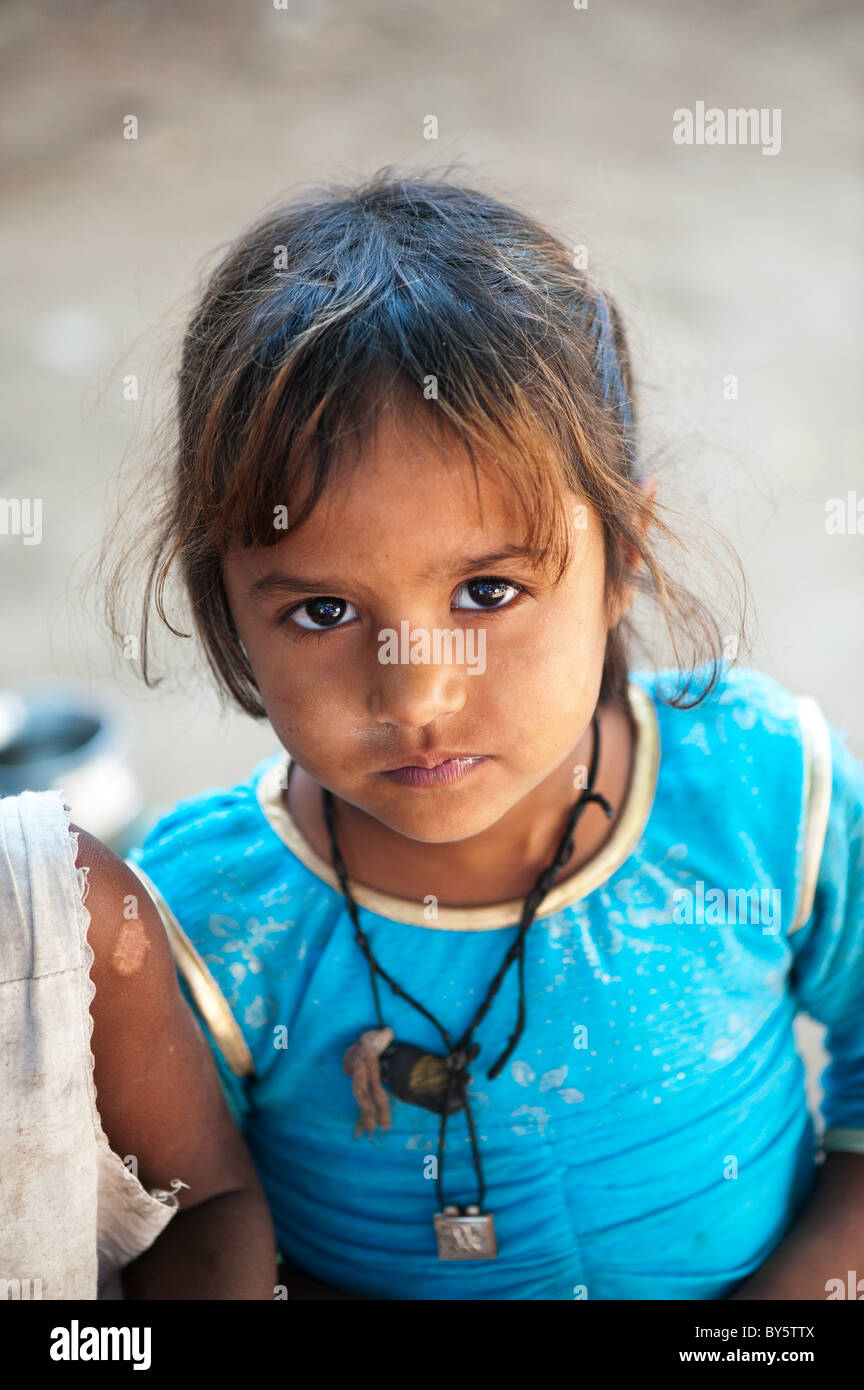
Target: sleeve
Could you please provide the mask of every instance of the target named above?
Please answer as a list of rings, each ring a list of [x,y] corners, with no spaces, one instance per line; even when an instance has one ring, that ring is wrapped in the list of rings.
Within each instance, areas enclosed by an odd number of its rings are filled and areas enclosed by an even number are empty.
[[[210,1048],[219,1077],[224,1097],[237,1126],[243,1131],[251,1109],[250,1083],[245,1077],[237,1075],[228,1065],[221,1049],[216,1043],[205,1019],[197,1007],[186,980],[178,966],[178,978],[181,990]]]
[[[803,878],[806,919],[789,933],[793,958],[791,985],[800,1009],[826,1026],[825,1045],[829,1060],[821,1076],[822,1091],[823,1149],[864,1153],[864,771],[835,728],[823,721],[822,737],[814,742],[817,765],[812,771]],[[821,820],[815,843],[811,834],[815,799],[817,824]],[[824,810],[818,810],[820,780]]]
[[[142,867],[134,851],[125,861],[143,884],[157,909],[170,945],[182,993],[211,1050],[227,1104],[239,1128],[243,1129],[252,1106],[251,1098],[255,1075],[254,1062],[246,1040],[214,978],[154,881]]]

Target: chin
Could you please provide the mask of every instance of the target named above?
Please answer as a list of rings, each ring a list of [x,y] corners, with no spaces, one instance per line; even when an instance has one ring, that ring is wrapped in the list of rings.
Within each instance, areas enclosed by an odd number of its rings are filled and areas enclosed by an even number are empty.
[[[380,814],[369,812],[398,834],[421,843],[432,844],[448,844],[471,838],[482,833],[496,823],[510,808],[511,802],[497,808],[488,797],[476,799],[473,805],[465,805],[460,808],[452,807],[446,813],[439,804],[437,808],[430,804],[425,810],[419,809],[412,815],[405,814],[399,815],[394,807],[388,807],[386,813]]]

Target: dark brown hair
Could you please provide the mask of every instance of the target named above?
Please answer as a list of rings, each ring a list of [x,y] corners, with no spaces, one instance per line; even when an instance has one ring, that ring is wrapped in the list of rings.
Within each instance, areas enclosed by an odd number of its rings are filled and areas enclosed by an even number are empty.
[[[474,469],[492,466],[525,515],[526,536],[561,579],[569,562],[572,525],[561,502],[563,484],[594,508],[603,526],[607,595],[629,580],[659,602],[682,679],[670,702],[683,705],[701,660],[706,678],[691,705],[705,697],[718,681],[722,640],[718,623],[701,599],[671,579],[656,555],[657,539],[677,540],[637,485],[640,474],[631,360],[617,305],[577,268],[564,244],[532,217],[505,202],[439,176],[396,177],[386,168],[359,186],[329,188],[267,210],[233,240],[204,285],[185,334],[176,393],[174,456],[156,524],[142,540],[149,547],[140,631],[141,673],[152,686],[149,638],[153,605],[168,629],[182,637],[165,612],[165,582],[176,565],[207,660],[222,689],[255,718],[267,715],[228,605],[221,569],[228,544],[273,546],[307,517],[338,467],[360,463],[384,402],[393,403],[443,446],[461,443]],[[628,680],[628,614],[608,637],[600,695],[604,703],[620,697]],[[118,603],[140,552],[137,545],[118,561],[107,590],[106,616],[115,638],[126,635]],[[678,636],[684,630],[693,660],[682,664]],[[287,507],[287,525],[273,526],[277,507]],[[629,544],[640,563],[627,565],[621,544]]]

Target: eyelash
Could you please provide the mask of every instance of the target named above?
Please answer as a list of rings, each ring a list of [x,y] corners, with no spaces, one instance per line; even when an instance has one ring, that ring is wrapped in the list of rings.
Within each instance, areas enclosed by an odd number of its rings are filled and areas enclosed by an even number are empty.
[[[459,588],[458,592],[472,584],[487,584],[491,586],[505,586],[516,591],[515,597],[495,608],[486,608],[480,605],[473,608],[454,610],[473,613],[495,613],[515,607],[522,595],[530,595],[530,590],[525,586],[501,576],[490,576],[484,575],[465,581]],[[300,636],[323,636],[330,632],[351,626],[352,622],[340,622],[329,627],[313,628],[302,627],[299,623],[290,623],[292,616],[316,599],[310,598],[295,604],[276,618],[276,626],[290,625],[295,628]],[[321,595],[320,598],[339,598],[335,595]],[[351,601],[341,600],[347,604]]]

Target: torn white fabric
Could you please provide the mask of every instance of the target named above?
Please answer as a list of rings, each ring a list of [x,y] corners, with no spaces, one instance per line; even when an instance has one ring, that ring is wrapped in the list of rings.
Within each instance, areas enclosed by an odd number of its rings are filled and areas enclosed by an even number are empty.
[[[91,917],[85,903],[89,887],[87,866],[76,867],[78,846],[62,791],[26,792],[0,800],[0,1298],[87,1299],[122,1297],[118,1272],[151,1245],[178,1208],[174,1195],[149,1193],[110,1145],[99,1118],[93,1074],[91,1001],[96,989],[89,977],[94,955],[86,936]]]

